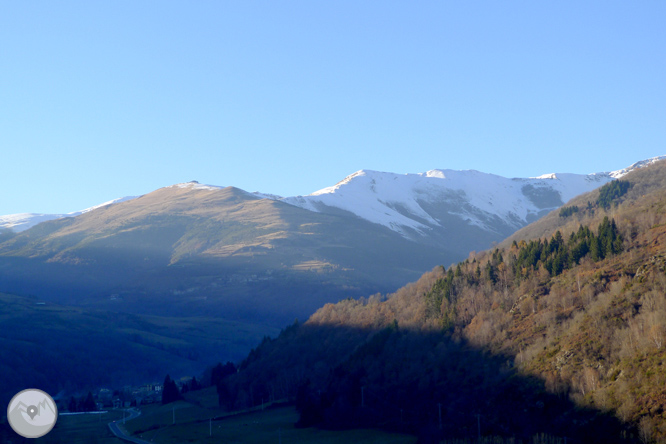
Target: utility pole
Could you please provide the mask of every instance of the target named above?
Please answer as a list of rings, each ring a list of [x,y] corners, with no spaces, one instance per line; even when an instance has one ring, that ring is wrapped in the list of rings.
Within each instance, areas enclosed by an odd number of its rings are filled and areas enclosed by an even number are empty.
[[[439,417],[439,429],[442,430],[442,421],[441,408],[442,404],[440,403],[438,403]]]
[[[279,444],[281,444],[281,429],[280,427],[278,431],[279,439]]]
[[[478,414],[476,415],[477,419],[478,435],[478,439],[480,443],[481,441],[480,422],[480,414]]]
[[[209,421],[209,436],[212,437],[212,418],[210,418]]]
[[[173,406],[173,411],[172,409],[173,417],[173,425],[175,425],[175,406]]]

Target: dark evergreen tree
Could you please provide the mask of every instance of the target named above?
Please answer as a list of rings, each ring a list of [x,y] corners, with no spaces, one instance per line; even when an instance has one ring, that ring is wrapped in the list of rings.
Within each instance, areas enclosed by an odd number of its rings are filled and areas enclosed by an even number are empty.
[[[566,241],[560,231],[556,232],[551,239],[532,241],[528,243],[522,243],[517,254],[513,259],[513,270],[517,281],[528,277],[528,273],[539,268],[539,262],[543,263],[544,268],[553,276],[561,274],[565,270],[570,269],[579,263],[582,258],[589,255],[596,262],[623,251],[623,239],[614,220],[605,217],[598,227],[597,236],[588,228],[581,225],[576,233],[571,233]],[[493,266],[501,255],[495,251],[492,259],[487,262],[485,277],[495,283],[497,279],[492,279]]]
[[[89,392],[83,404],[83,411],[87,412],[96,411],[97,407],[92,394],[93,393]]]
[[[227,362],[226,364],[219,363],[212,369],[211,376],[211,385],[217,386],[220,381],[229,376],[236,373],[237,369],[235,365],[231,362]]]
[[[631,183],[627,181],[621,180],[617,180],[607,184],[603,186],[599,189],[599,197],[597,201],[598,205],[605,209],[609,208],[613,203],[617,204],[619,198],[627,192],[631,187]]]
[[[496,270],[491,261],[488,261],[485,270],[485,278],[489,280],[494,284],[498,281],[497,280]]]
[[[577,206],[571,206],[569,207],[563,207],[560,209],[559,216],[563,218],[566,218],[579,211],[579,207]]]
[[[175,381],[172,380],[168,374],[165,378],[164,385],[162,392],[162,404],[167,404],[181,399],[181,396]]]

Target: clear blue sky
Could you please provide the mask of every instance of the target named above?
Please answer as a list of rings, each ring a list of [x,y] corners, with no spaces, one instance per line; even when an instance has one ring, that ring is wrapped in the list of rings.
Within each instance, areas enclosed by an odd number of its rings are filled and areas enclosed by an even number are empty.
[[[306,194],[333,184],[359,168],[404,173],[440,168],[475,169],[508,177],[534,176],[550,172],[585,173],[618,169],[642,159],[666,153],[666,2],[660,1],[327,1],[16,1],[0,3],[0,213],[74,211],[120,196],[146,193],[160,187],[189,180],[285,195]]]

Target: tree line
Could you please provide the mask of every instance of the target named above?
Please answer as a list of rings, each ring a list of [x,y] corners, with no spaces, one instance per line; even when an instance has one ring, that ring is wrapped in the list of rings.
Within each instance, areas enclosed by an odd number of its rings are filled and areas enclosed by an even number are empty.
[[[236,366],[231,361],[225,364],[219,363],[215,366],[207,369],[203,379],[201,382],[194,377],[180,386],[167,374],[163,383],[162,396],[162,404],[168,404],[183,399],[183,395],[192,391],[197,391],[210,386],[215,386],[220,400],[220,405],[222,405],[228,394],[228,390],[226,386],[226,378],[237,372]]]

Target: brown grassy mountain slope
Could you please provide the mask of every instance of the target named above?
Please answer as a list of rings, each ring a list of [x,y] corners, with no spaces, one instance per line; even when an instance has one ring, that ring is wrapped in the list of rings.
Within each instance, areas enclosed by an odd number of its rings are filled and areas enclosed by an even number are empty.
[[[607,208],[596,202],[602,190],[568,203],[580,206],[577,214],[560,216],[558,212],[526,229],[502,248],[476,255],[446,270],[438,268],[384,300],[380,297],[325,305],[304,324],[287,328],[276,340],[266,341],[249,355],[236,378],[229,381],[221,400],[235,406],[257,403],[257,396],[293,396],[301,407],[303,424],[319,423],[329,427],[370,425],[414,431],[436,440],[439,435],[469,437],[476,435],[477,417],[487,434],[524,438],[543,433],[575,442],[666,442],[666,207],[666,165],[662,162],[622,178],[630,184],[629,190],[611,200]],[[438,427],[438,405],[442,409],[443,425]],[[538,233],[542,238],[530,238],[531,233]]]
[[[214,314],[231,319],[246,319],[281,326],[297,317],[306,317],[326,302],[397,288],[437,264],[455,257],[454,253],[413,243],[386,228],[347,214],[336,215],[315,213],[277,201],[263,199],[235,188],[203,188],[194,183],[163,188],[139,198],[95,210],[74,218],[67,218],[46,222],[4,240],[0,245],[0,279],[2,290],[18,294],[31,294],[63,303],[142,313],[191,315]]]

